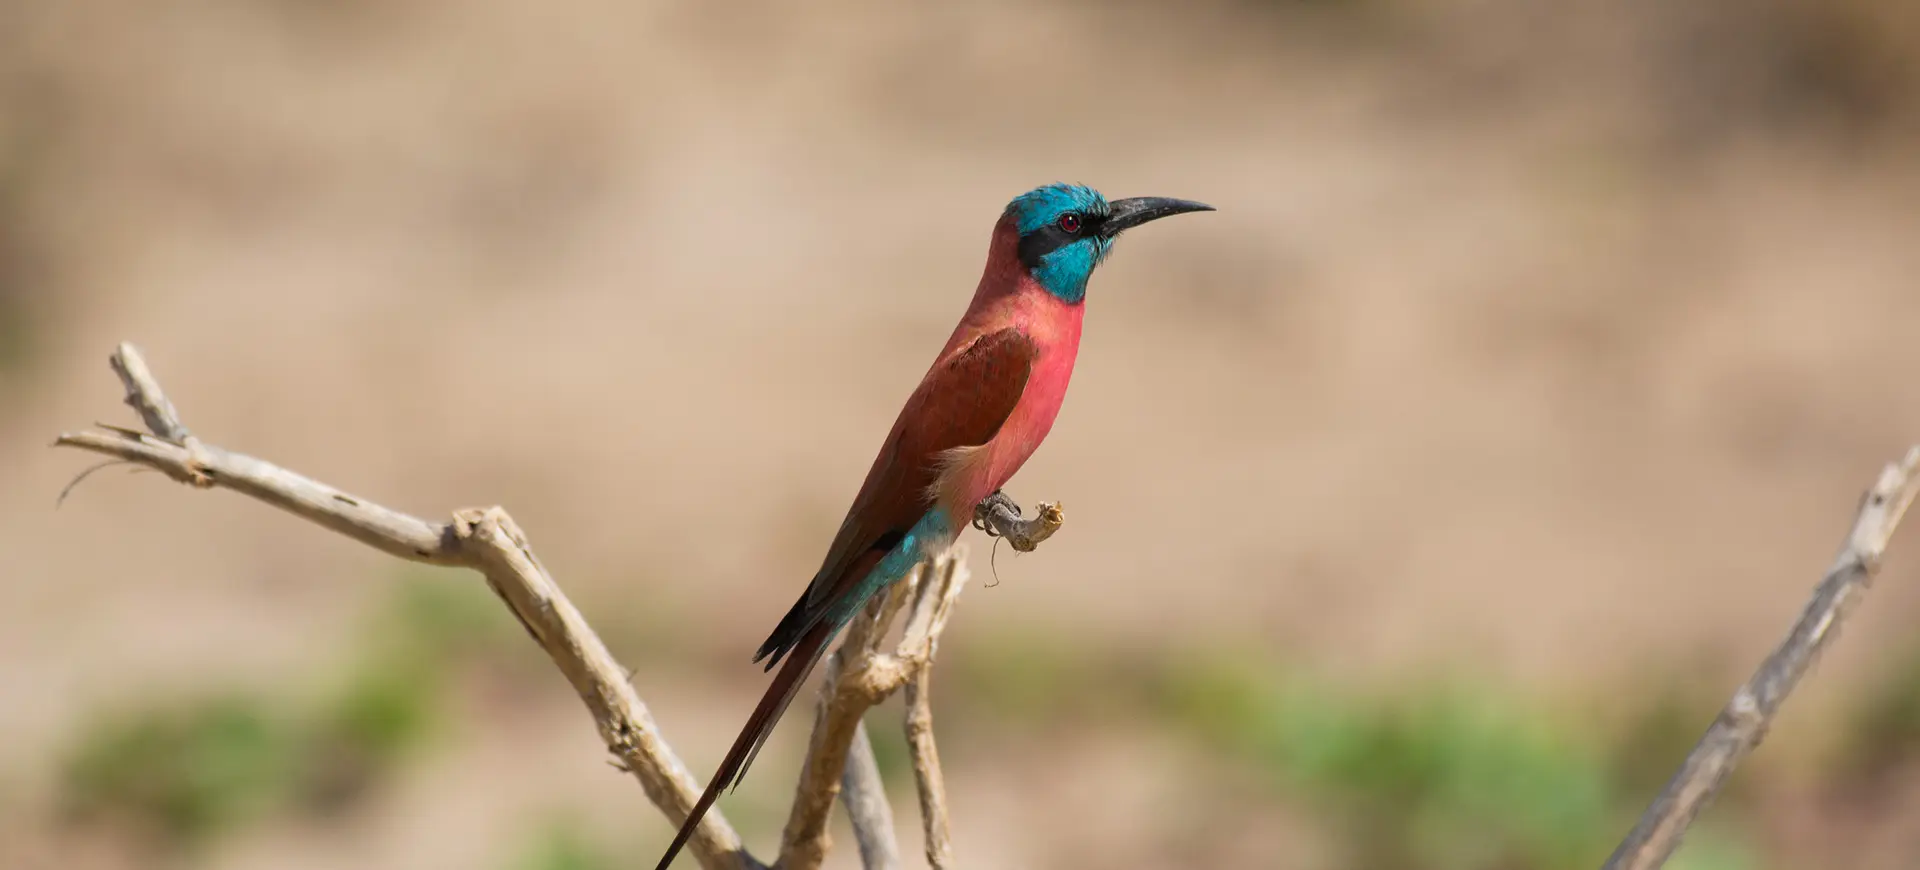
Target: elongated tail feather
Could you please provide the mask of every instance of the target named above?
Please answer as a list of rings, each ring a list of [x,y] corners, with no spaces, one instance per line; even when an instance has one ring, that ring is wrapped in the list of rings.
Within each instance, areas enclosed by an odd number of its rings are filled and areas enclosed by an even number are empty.
[[[680,829],[656,870],[666,870],[690,838],[701,820],[723,791],[738,785],[760,749],[822,655],[839,626],[831,624],[820,624],[798,639],[784,665],[776,676]]]

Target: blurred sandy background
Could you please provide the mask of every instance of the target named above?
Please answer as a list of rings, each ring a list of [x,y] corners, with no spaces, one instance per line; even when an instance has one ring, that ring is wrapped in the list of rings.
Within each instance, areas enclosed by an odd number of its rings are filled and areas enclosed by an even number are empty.
[[[789,4],[15,0],[0,5],[0,866],[11,868],[436,868],[594,870],[650,863],[672,831],[603,757],[579,704],[472,577],[410,568],[227,493],[190,493],[156,476],[104,471],[52,508],[86,457],[45,448],[56,431],[129,419],[104,359],[116,340],[138,342],[199,434],[417,514],[504,503],[625,662],[675,747],[705,777],[764,684],[746,658],[809,576],[888,423],[966,303],[997,211],[1011,195],[1053,179],[1210,202],[1221,210],[1132,233],[1095,281],[1075,390],[1048,444],[1009,489],[1020,501],[1064,500],[1069,525],[1035,555],[998,554],[998,586],[970,590],[943,651],[939,702],[960,858],[970,867],[1558,868],[1596,866],[1724,699],[1794,616],[1879,464],[1919,437],[1920,8],[1902,0],[1641,2],[1354,0],[1165,3]],[[1674,865],[1698,868],[1906,867],[1920,854],[1920,644],[1920,541],[1903,534],[1870,602]],[[808,716],[796,712],[727,810],[762,855],[777,838]],[[908,857],[918,860],[917,820],[893,736],[883,741]],[[987,544],[973,537],[975,577],[988,582]]]

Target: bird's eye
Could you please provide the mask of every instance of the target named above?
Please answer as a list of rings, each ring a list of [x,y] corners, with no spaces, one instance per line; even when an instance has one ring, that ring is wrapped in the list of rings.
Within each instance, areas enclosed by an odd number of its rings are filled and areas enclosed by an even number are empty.
[[[1071,234],[1078,233],[1083,225],[1079,215],[1072,213],[1068,213],[1060,216],[1057,222],[1057,226],[1064,232]]]

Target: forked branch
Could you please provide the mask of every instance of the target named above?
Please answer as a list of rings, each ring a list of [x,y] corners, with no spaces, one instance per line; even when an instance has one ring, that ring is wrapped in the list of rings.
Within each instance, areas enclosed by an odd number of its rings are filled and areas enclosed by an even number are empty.
[[[589,710],[615,765],[633,774],[652,803],[676,825],[685,818],[700,793],[700,784],[672,751],[620,665],[541,564],[518,525],[499,507],[458,510],[448,522],[433,522],[360,498],[260,459],[203,443],[188,430],[136,348],[123,342],[110,361],[147,431],[100,424],[98,429],[60,435],[55,443],[150,467],[197,488],[230,488],[395,556],[416,562],[470,568],[480,573],[567,678]],[[885,797],[868,746],[862,763],[846,765],[849,741],[856,735],[860,711],[929,667],[938,635],[966,576],[960,555],[949,553],[931,572],[921,571],[868,611],[835,656],[822,695],[822,711],[837,711],[832,729],[816,731],[794,813],[807,843],[787,842],[782,854],[825,854],[825,819],[835,794],[843,794],[869,867],[884,867],[899,859]],[[720,811],[708,812],[688,848],[706,870],[746,870],[765,866],[752,857]],[[994,533],[1030,545],[1050,536],[1061,525],[1058,509],[1044,504],[1031,521],[1005,498],[981,520]],[[881,652],[877,642],[914,589],[907,638],[895,653]],[[930,742],[914,751],[916,771],[937,770]],[[945,817],[927,820],[929,830],[945,830]]]
[[[847,746],[867,711],[897,690],[909,689],[931,669],[939,638],[967,578],[964,546],[957,546],[931,564],[922,565],[854,619],[840,648],[828,659],[828,686],[822,692],[810,748],[786,829],[780,865],[784,870],[811,870],[822,863],[829,844],[826,827],[835,787],[835,773],[845,764]],[[930,732],[917,741],[909,724],[909,750],[925,806],[938,808],[938,814],[923,813],[931,861],[936,834],[945,843],[947,826],[943,782],[928,723]],[[909,616],[898,645],[891,651],[884,649],[889,623],[910,599]],[[931,804],[924,796],[931,788],[940,794]],[[944,870],[945,851],[935,869]]]

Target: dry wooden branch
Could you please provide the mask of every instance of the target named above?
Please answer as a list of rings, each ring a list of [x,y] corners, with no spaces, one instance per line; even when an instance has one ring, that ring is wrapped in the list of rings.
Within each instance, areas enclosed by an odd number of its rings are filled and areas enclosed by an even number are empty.
[[[826,829],[837,770],[844,766],[848,743],[855,735],[866,711],[931,668],[940,636],[967,578],[964,547],[957,545],[933,563],[921,566],[864,610],[848,628],[846,639],[829,659],[827,683],[822,692],[808,754],[785,831],[784,846],[779,863],[783,870],[812,870],[821,864],[830,845]],[[890,621],[910,597],[913,602],[899,644],[891,651],[882,650]],[[939,770],[937,759],[921,755],[933,752],[930,740],[918,746],[910,741],[916,773]],[[937,803],[942,815],[924,819],[929,831],[947,829],[943,800]]]
[[[99,429],[59,435],[55,443],[154,468],[177,481],[201,488],[224,488],[239,492],[405,560],[476,569],[565,675],[587,707],[616,765],[636,777],[649,799],[675,824],[684,819],[700,793],[699,784],[670,748],[616,660],[542,566],[515,522],[499,507],[458,510],[449,522],[437,523],[376,504],[262,460],[202,443],[187,429],[136,348],[122,342],[110,360],[127,391],[126,402],[140,414],[148,432],[101,424]],[[920,581],[900,585],[857,620],[841,650],[836,651],[822,695],[822,711],[836,710],[833,729],[817,730],[807,769],[796,803],[795,816],[807,838],[806,851],[825,856],[825,817],[835,794],[843,791],[868,868],[898,866],[898,852],[878,770],[859,724],[859,713],[929,665],[937,636],[965,577],[961,549],[938,562],[939,596],[920,595],[899,652],[889,655],[878,652],[886,627]],[[743,848],[739,837],[717,809],[706,814],[688,848],[706,870],[765,868]],[[1035,520],[1022,519],[1018,506],[1003,496],[981,520],[991,532],[1031,546],[1051,535],[1061,525],[1058,509],[1043,503]],[[862,739],[853,764],[846,764],[851,738]],[[797,851],[790,841],[782,852]]]
[[[615,764],[634,775],[651,801],[670,817],[684,818],[699,795],[699,784],[665,743],[654,720],[610,652],[546,572],[511,517],[499,507],[459,510],[448,523],[436,523],[387,508],[264,461],[201,443],[191,436],[135,347],[121,343],[111,362],[128,391],[128,403],[140,413],[150,432],[114,427],[62,435],[54,442],[153,467],[179,481],[203,488],[221,487],[243,493],[398,557],[431,564],[466,567],[479,571],[568,679],[590,711]],[[704,821],[689,847],[701,866],[710,870],[759,867],[723,816],[713,812]]]
[[[1761,742],[1782,703],[1866,592],[1895,529],[1920,488],[1920,446],[1914,446],[1899,463],[1888,464],[1864,499],[1843,547],[1784,640],[1732,698],[1674,776],[1604,866],[1602,870],[1657,870],[1674,853],[1691,823],[1710,804],[1738,764]]]
[[[869,870],[898,870],[902,867],[898,844],[893,835],[893,819],[890,805],[883,791],[877,787],[882,781],[877,760],[865,727],[861,722],[853,736],[841,782],[841,800],[849,815],[864,869]]]
[[[924,827],[925,854],[931,870],[947,870],[953,863],[944,780],[934,740],[930,699],[931,668],[920,668],[907,683],[905,730],[916,776],[917,791]]]

